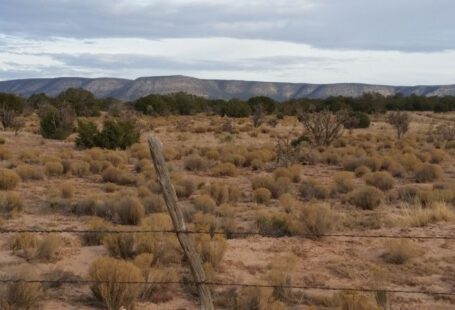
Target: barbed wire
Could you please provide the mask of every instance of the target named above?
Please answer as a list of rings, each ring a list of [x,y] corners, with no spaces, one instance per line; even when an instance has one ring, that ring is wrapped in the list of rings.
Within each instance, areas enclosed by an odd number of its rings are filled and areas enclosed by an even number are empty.
[[[241,283],[231,283],[207,281],[206,282],[184,281],[110,281],[88,280],[37,280],[15,279],[0,279],[0,284],[17,283],[42,284],[59,284],[82,285],[120,284],[127,285],[199,285],[204,284],[210,286],[242,287],[273,288],[295,289],[308,290],[339,291],[377,292],[380,291],[390,293],[415,294],[436,295],[455,296],[455,292],[432,291],[428,290],[410,290],[402,289],[380,288],[352,287],[315,286],[305,285],[283,285],[263,284]]]
[[[4,229],[0,228],[0,234],[29,233],[42,233],[46,234],[61,233],[88,234],[205,234],[214,235],[247,236],[254,236],[273,237],[277,238],[282,237],[298,237],[321,238],[325,237],[332,238],[362,238],[395,239],[415,239],[446,240],[455,240],[455,235],[438,235],[430,236],[405,234],[401,235],[383,234],[328,234],[306,233],[297,233],[289,235],[285,234],[265,233],[254,231],[247,231],[243,232],[239,231],[235,232],[213,231],[195,231],[187,230],[183,231],[169,230],[89,230],[67,229],[52,229],[48,230],[36,229]]]

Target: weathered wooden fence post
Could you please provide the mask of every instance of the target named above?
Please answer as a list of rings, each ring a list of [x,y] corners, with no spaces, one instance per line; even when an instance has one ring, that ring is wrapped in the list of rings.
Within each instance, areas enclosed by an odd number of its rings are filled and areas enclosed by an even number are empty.
[[[169,174],[163,155],[160,141],[153,137],[149,137],[148,142],[154,165],[159,183],[160,183],[166,205],[172,220],[174,228],[181,246],[189,262],[192,273],[197,286],[202,310],[214,310],[211,293],[208,286],[205,284],[206,278],[201,259],[196,251],[193,241],[186,232],[186,227],[183,215],[179,205],[175,191],[171,183]]]

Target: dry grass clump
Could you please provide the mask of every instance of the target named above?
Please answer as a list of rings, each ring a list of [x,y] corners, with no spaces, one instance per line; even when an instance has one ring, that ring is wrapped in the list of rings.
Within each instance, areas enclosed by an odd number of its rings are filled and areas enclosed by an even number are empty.
[[[423,227],[428,225],[428,224],[440,222],[451,222],[455,221],[455,214],[454,210],[444,203],[435,203],[426,208],[419,208],[415,210],[410,210],[405,220],[410,226],[415,227]]]
[[[114,234],[108,234],[102,238],[102,242],[110,255],[117,258],[128,259],[134,257],[136,253],[135,248],[135,235],[132,233],[118,233]]]
[[[393,177],[390,173],[383,171],[379,172],[376,172],[366,175],[365,180],[367,184],[378,188],[384,191],[386,191],[392,189],[395,183],[395,181]]]
[[[61,245],[62,245],[62,240],[60,236],[51,234],[42,238],[38,243],[35,254],[35,258],[41,261],[46,261],[48,262],[55,261],[58,257]]]
[[[212,176],[218,176],[216,177],[226,176],[233,177],[237,175],[238,173],[237,169],[235,165],[231,163],[220,163],[216,165],[211,169]]]
[[[422,163],[422,161],[417,158],[414,154],[409,154],[409,153],[398,157],[398,159],[399,163],[403,166],[406,171],[413,171],[416,167]]]
[[[186,170],[195,172],[202,171],[206,171],[209,167],[209,162],[205,159],[197,155],[191,155],[191,156],[184,158],[184,162],[183,163],[184,167]]]
[[[0,296],[0,309],[11,310],[15,309],[28,310],[39,308],[39,303],[43,296],[43,289],[41,283],[32,283],[20,281],[21,280],[36,280],[38,277],[33,269],[27,266],[16,271],[9,277],[13,280],[16,280],[16,282],[7,283],[6,286]]]
[[[48,176],[59,176],[63,174],[64,172],[64,168],[61,162],[59,161],[50,161],[45,164],[45,169],[47,177]]]
[[[141,293],[143,285],[139,284],[128,284],[114,283],[117,282],[143,282],[144,280],[140,269],[132,263],[107,257],[102,257],[95,260],[91,265],[89,271],[89,276],[91,281],[103,282],[94,284],[90,287],[92,292],[96,298],[100,301],[109,309],[113,309],[117,310],[122,308],[131,309],[135,309],[135,304]]]
[[[12,235],[9,241],[9,247],[13,254],[28,259],[32,258],[35,250],[38,244],[38,238],[35,234],[31,233],[19,233]]]
[[[267,188],[259,188],[255,190],[253,194],[254,200],[256,203],[263,204],[267,204],[270,202],[272,194]]]
[[[4,215],[10,215],[13,213],[22,211],[24,205],[23,201],[21,197],[18,193],[14,192],[0,192],[0,213]]]
[[[398,196],[398,199],[404,202],[412,204],[420,202],[421,193],[421,189],[418,187],[410,185],[409,185],[398,188],[397,192]]]
[[[443,162],[447,155],[443,150],[439,149],[433,149],[430,151],[431,157],[430,162],[434,164],[437,164]]]
[[[136,176],[129,172],[116,167],[110,166],[102,172],[102,177],[104,182],[108,182],[113,183],[119,185],[131,185],[136,184],[137,180]]]
[[[59,188],[60,196],[64,199],[70,199],[73,197],[74,193],[74,188],[73,184],[69,182],[66,182],[59,185],[58,190]]]
[[[411,259],[418,255],[418,251],[416,246],[413,242],[409,240],[404,239],[402,240],[393,240],[386,243],[386,251],[383,255],[384,260],[388,263],[395,264],[403,264],[407,262]]]
[[[290,191],[291,183],[292,183],[290,179],[286,177],[280,177],[275,180],[272,176],[268,175],[260,175],[253,178],[252,183],[253,189],[263,188],[267,188],[272,194],[272,198],[278,198],[282,195]]]
[[[386,309],[378,305],[378,303],[373,296],[353,291],[344,291],[346,292],[341,292],[335,295],[330,302],[330,304],[337,307],[337,309],[350,310],[381,310]]]
[[[19,154],[19,159],[23,162],[29,164],[38,164],[40,161],[40,153],[38,150],[34,149],[26,149]]]
[[[45,175],[43,168],[39,166],[35,166],[27,164],[20,164],[16,169],[17,174],[20,176],[23,181],[30,180],[40,180],[44,179]]]
[[[353,171],[355,171],[358,167],[362,166],[366,166],[367,167],[372,171],[377,171],[381,168],[382,164],[382,159],[378,157],[349,157],[343,161],[343,166],[344,170]]]
[[[286,306],[282,302],[274,300],[273,295],[273,288],[246,287],[236,291],[232,291],[233,297],[228,299],[231,301],[235,301],[235,304],[230,306],[234,309],[243,310],[257,309],[258,310],[285,310]]]
[[[150,152],[145,144],[136,143],[131,146],[129,150],[132,156],[140,160],[144,159],[148,159],[150,156]]]
[[[9,149],[4,146],[0,147],[0,160],[8,160],[12,158],[12,153]]]
[[[367,167],[363,165],[358,167],[357,167],[354,172],[357,177],[361,177],[370,173],[371,173],[371,170]]]
[[[276,169],[273,173],[274,177],[277,181],[280,177],[286,177],[290,179],[293,183],[297,183],[301,181],[301,170],[302,170],[300,165],[294,165],[288,168],[284,167],[280,167]]]
[[[334,183],[332,187],[332,193],[347,193],[353,190],[354,188],[354,181],[353,174],[348,172],[341,172],[334,175],[333,180]]]
[[[434,181],[443,177],[443,172],[440,166],[433,164],[424,163],[417,166],[414,172],[414,177],[417,182],[421,183],[425,183]]]
[[[18,184],[20,180],[20,178],[15,171],[8,169],[1,169],[0,172],[0,190],[11,190],[15,188]]]
[[[351,192],[348,197],[348,202],[353,205],[362,209],[372,210],[379,206],[382,202],[384,198],[383,192],[376,188],[372,186],[367,185],[358,188]]]
[[[227,242],[225,238],[220,235],[216,235],[212,237],[206,234],[202,234],[196,238],[196,248],[201,258],[204,263],[210,263],[212,267],[216,270],[219,266],[221,262],[225,252],[227,248]]]
[[[300,194],[302,198],[309,200],[314,199],[325,199],[329,196],[329,191],[327,187],[321,184],[316,180],[312,178],[306,178],[300,183],[299,190]]]
[[[337,224],[337,218],[336,216],[328,204],[322,203],[316,203],[303,206],[300,211],[299,219],[302,224],[301,229],[302,233],[311,235],[310,238],[319,238],[333,231]]]
[[[292,254],[288,254],[277,258],[269,265],[269,270],[266,277],[269,283],[274,286],[273,291],[273,297],[278,300],[287,301],[291,299],[292,295],[292,289],[286,286],[293,286],[292,275],[294,272],[298,259],[299,258]]]
[[[89,174],[90,172],[90,167],[89,163],[83,161],[77,160],[73,161],[71,161],[70,164],[69,170],[73,176],[82,177],[83,177]]]
[[[198,196],[194,199],[193,204],[194,208],[198,211],[200,211],[206,213],[212,213],[214,212],[216,207],[216,203],[214,199],[210,196],[205,194]]]
[[[240,190],[237,186],[233,185],[229,185],[219,182],[217,183],[213,183],[205,187],[205,191],[215,200],[218,205],[225,203],[233,203],[237,202],[240,196]]]
[[[163,212],[165,210],[165,206],[164,199],[159,195],[151,192],[146,195],[142,197],[141,196],[141,201],[144,207],[145,213],[146,214]]]
[[[87,230],[92,232],[90,232],[84,233],[82,236],[82,240],[84,244],[89,246],[96,245],[101,245],[104,237],[107,235],[104,231],[108,231],[111,229],[112,225],[108,222],[100,218],[93,218],[88,222],[88,226]]]
[[[140,200],[136,197],[125,195],[118,195],[115,200],[111,202],[113,211],[114,209],[115,218],[120,224],[125,225],[139,225],[141,221],[145,214],[144,206],[142,204]]]

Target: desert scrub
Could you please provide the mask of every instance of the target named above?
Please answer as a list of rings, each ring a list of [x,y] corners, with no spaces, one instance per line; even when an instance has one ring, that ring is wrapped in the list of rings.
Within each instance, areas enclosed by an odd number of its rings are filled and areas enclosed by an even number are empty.
[[[69,170],[73,176],[79,177],[83,177],[89,174],[90,172],[90,167],[89,163],[80,160],[76,160],[70,162]]]
[[[142,197],[141,196],[141,201],[144,207],[145,214],[155,213],[159,213],[164,211],[165,209],[165,204],[163,199],[162,196],[154,193],[148,193],[148,194]]]
[[[195,172],[200,171],[204,171],[208,170],[209,166],[209,162],[205,159],[197,155],[193,155],[185,158],[183,163],[184,167],[186,170]]]
[[[176,180],[178,181],[172,183],[176,184],[174,186],[178,198],[188,198],[194,193],[196,189],[196,185],[195,181],[191,178],[183,178],[185,179]]]
[[[20,180],[20,178],[15,171],[8,169],[1,169],[0,172],[0,190],[11,190],[15,188],[18,184]]]
[[[193,204],[194,208],[199,211],[201,211],[205,213],[213,213],[215,210],[216,206],[216,202],[208,195],[204,194],[199,196],[198,196],[194,199]]]
[[[392,189],[395,183],[395,181],[393,177],[390,173],[383,171],[379,172],[377,172],[371,173],[365,176],[365,180],[366,184],[376,187],[384,191],[386,191]]]
[[[291,180],[287,177],[280,177],[275,180],[272,176],[268,175],[260,175],[253,178],[252,183],[253,189],[263,188],[267,188],[272,194],[272,198],[278,198],[282,195],[290,191],[291,187]]]
[[[439,165],[424,163],[417,166],[414,172],[414,177],[417,183],[425,183],[434,181],[443,177],[443,172]]]
[[[119,185],[132,185],[136,184],[137,180],[136,176],[131,173],[112,166],[110,166],[101,173],[104,182],[108,182],[113,183]]]
[[[45,164],[45,169],[47,177],[48,176],[59,176],[63,174],[64,172],[64,168],[61,162],[59,161],[50,161]]]
[[[415,204],[420,202],[421,193],[422,191],[419,187],[411,185],[407,185],[397,189],[397,191],[398,199],[404,202],[412,204]]]
[[[40,154],[38,150],[34,149],[26,149],[19,154],[19,159],[25,163],[32,164],[38,164],[40,161],[39,156]]]
[[[274,259],[268,267],[268,272],[266,276],[269,283],[274,286],[273,291],[273,297],[278,300],[285,301],[290,301],[292,294],[292,289],[287,287],[293,285],[292,274],[294,273],[295,269],[298,259],[298,257],[293,254],[288,254],[280,256]]]
[[[221,182],[213,183],[205,187],[205,191],[216,201],[217,205],[220,205],[224,203],[234,203],[238,201],[240,196],[240,190],[237,186],[233,185],[228,185]]]
[[[237,169],[235,165],[231,163],[220,163],[216,165],[211,169],[211,171],[213,176],[221,177],[222,176],[226,176],[233,177],[237,175],[238,173]]]
[[[66,182],[58,186],[58,189],[60,193],[61,198],[66,199],[70,199],[73,197],[74,193],[74,187],[72,183]]]
[[[12,158],[12,154],[10,150],[4,146],[1,146],[0,149],[0,160],[8,160]]]
[[[273,295],[273,288],[244,287],[238,291],[233,291],[233,297],[228,299],[235,301],[234,309],[243,310],[257,309],[258,310],[285,310],[286,306],[282,302],[274,300]]]
[[[382,202],[384,198],[383,192],[376,188],[372,186],[367,185],[358,188],[351,192],[348,196],[348,202],[353,205],[362,209],[370,210],[374,209],[379,206]]]
[[[405,219],[405,223],[412,227],[423,227],[428,225],[432,223],[443,222],[451,222],[455,221],[455,213],[447,204],[443,203],[435,203],[426,208],[419,207],[416,209],[410,209]]]
[[[126,232],[124,233],[108,234],[102,238],[102,242],[109,254],[113,257],[125,259],[133,258],[136,254],[135,247],[135,234]]]
[[[216,235],[212,237],[206,234],[202,234],[197,237],[196,242],[196,248],[201,258],[204,263],[210,263],[216,270],[219,266],[221,262],[225,252],[227,248],[227,242],[225,238],[220,235]]]
[[[267,214],[262,212],[258,212],[256,219],[256,224],[258,228],[260,234],[266,236],[281,237],[286,236],[290,236],[297,231],[295,225],[292,221],[290,215],[283,213],[279,213]]]
[[[83,234],[82,237],[83,244],[89,246],[97,245],[101,245],[104,237],[108,234],[104,232],[110,230],[112,226],[110,223],[100,218],[93,218],[88,222],[87,227],[87,231],[91,231]]]
[[[145,213],[144,207],[139,199],[136,197],[126,195],[124,196],[119,194],[116,199],[111,202],[112,206],[115,216],[120,224],[125,225],[139,225]]]
[[[274,177],[276,180],[281,177],[286,177],[290,179],[293,183],[297,183],[300,182],[301,178],[301,171],[302,169],[300,165],[294,165],[292,166],[287,168],[283,167],[277,168],[273,173]]]
[[[254,191],[253,196],[255,202],[261,204],[267,204],[270,202],[272,194],[271,193],[267,188],[259,188]]]
[[[322,203],[312,203],[314,204],[305,205],[301,208],[299,216],[299,220],[301,224],[301,230],[303,234],[308,234],[309,238],[316,239],[322,237],[326,234],[331,233],[336,227],[338,218],[337,217],[328,204]]]
[[[132,263],[107,257],[102,257],[95,260],[91,265],[88,272],[90,280],[100,282],[92,285],[90,288],[96,299],[100,301],[109,309],[118,310],[124,307],[127,309],[134,309],[135,304],[141,293],[143,286],[142,284],[126,284],[114,283],[117,282],[131,282],[135,283],[144,281],[141,270]]]
[[[329,192],[327,187],[319,183],[319,182],[312,178],[304,178],[300,184],[299,189],[300,194],[303,199],[310,200],[315,198],[318,199],[324,199],[328,197]]]
[[[0,294],[0,309],[10,310],[17,309],[30,310],[39,308],[39,302],[42,300],[44,293],[41,283],[26,283],[22,281],[15,282],[6,283],[4,289]],[[33,279],[38,279],[36,272],[31,267],[27,266],[28,267],[22,267],[14,272],[10,277],[12,280]]]
[[[338,193],[347,193],[353,190],[354,188],[353,174],[348,172],[341,172],[334,175],[333,179],[333,183],[331,191],[335,194]]]
[[[9,247],[13,254],[24,258],[28,260],[32,258],[34,254],[34,250],[35,250],[38,244],[38,238],[35,234],[31,233],[18,233],[13,235],[12,235],[9,241]]]
[[[27,164],[20,164],[16,169],[17,174],[20,176],[23,181],[32,180],[40,180],[44,179],[45,175],[44,170],[43,168],[39,166],[35,166]]]
[[[404,239],[402,240],[394,240],[388,241],[385,245],[386,250],[383,255],[383,259],[388,263],[393,264],[403,264],[407,262],[413,258],[418,255],[418,250],[416,246],[413,242],[409,240]]]
[[[443,162],[447,155],[443,150],[439,149],[433,149],[430,151],[431,157],[430,162],[434,164],[437,164]]]
[[[62,245],[62,240],[60,236],[51,234],[40,239],[37,245],[36,251],[35,258],[41,261],[50,262],[57,260],[59,255],[60,249]]]
[[[0,192],[0,213],[3,215],[9,216],[13,213],[19,212],[23,210],[24,205],[23,201],[21,197],[18,193],[9,191],[5,192]]]

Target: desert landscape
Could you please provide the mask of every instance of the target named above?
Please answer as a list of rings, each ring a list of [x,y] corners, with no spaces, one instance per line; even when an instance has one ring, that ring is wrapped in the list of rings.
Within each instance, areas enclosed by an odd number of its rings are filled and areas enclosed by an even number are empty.
[[[453,309],[455,301],[452,291],[455,283],[455,226],[454,113],[392,112],[371,114],[368,128],[340,128],[330,141],[317,140],[323,126],[313,132],[310,125],[337,125],[337,113],[324,110],[295,116],[267,114],[256,108],[250,117],[232,117],[203,113],[191,115],[146,115],[124,108],[138,130],[138,142],[122,149],[81,148],[82,122],[62,140],[43,138],[43,111],[23,114],[21,129],[0,132],[0,206],[1,212],[0,279],[44,280],[38,283],[8,282],[1,284],[2,309],[89,309],[106,307],[110,309],[198,309],[199,298],[189,268],[174,232],[140,232],[140,230],[172,231],[173,227],[157,181],[147,141],[152,135],[162,143],[166,162],[189,230],[194,241],[209,283],[229,284],[210,286],[216,309]],[[101,128],[106,120],[119,119],[117,109],[81,118]],[[398,139],[397,132],[403,122],[409,125]],[[130,281],[136,284],[114,284],[115,281]],[[392,116],[401,118],[395,124]]]

